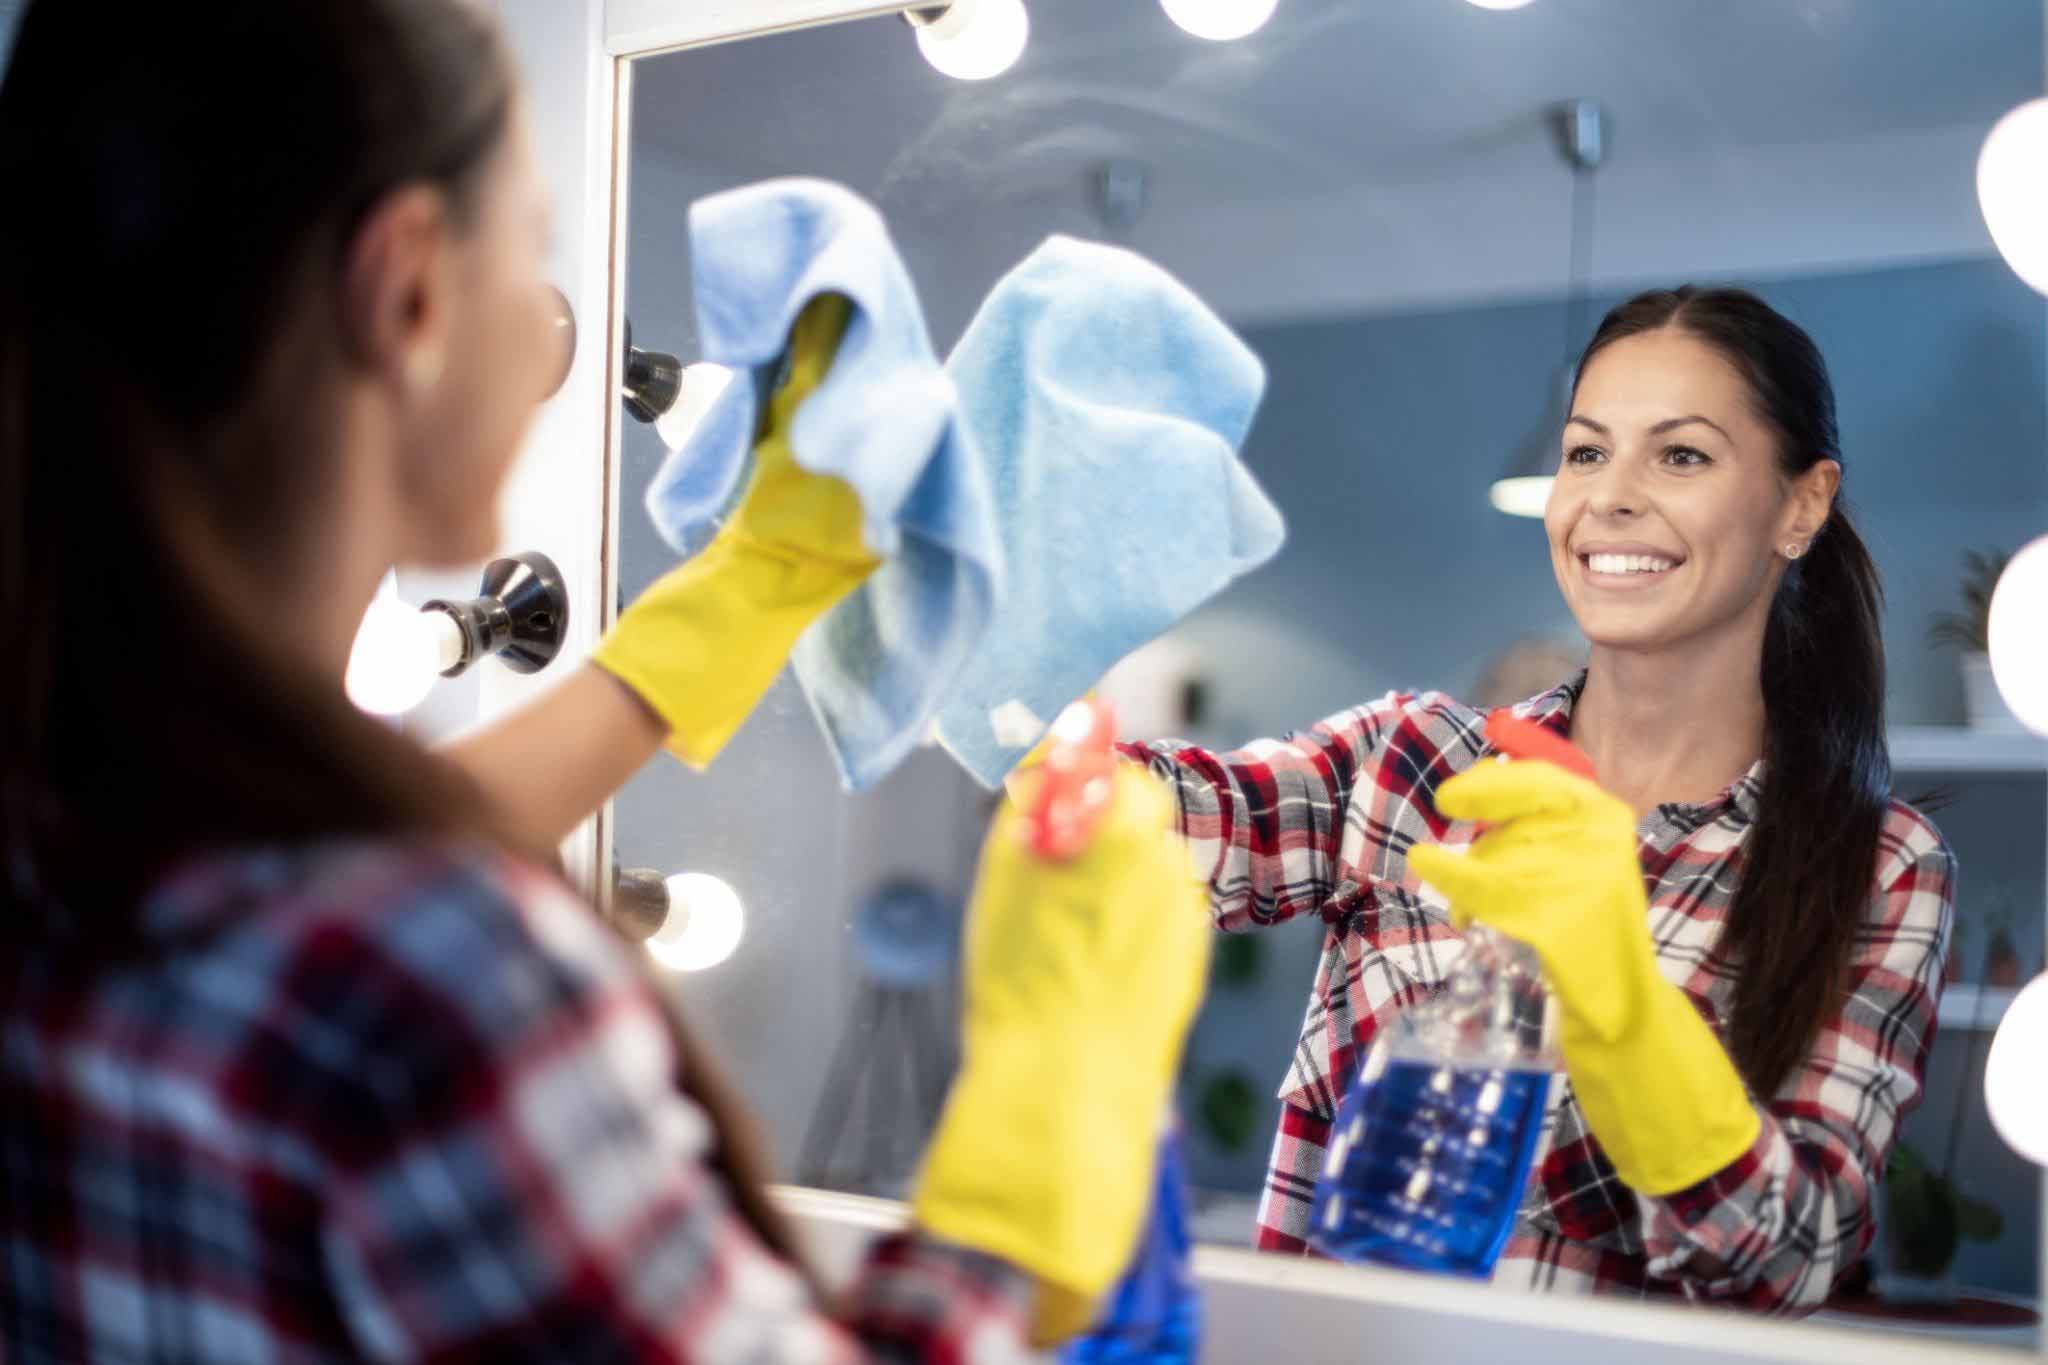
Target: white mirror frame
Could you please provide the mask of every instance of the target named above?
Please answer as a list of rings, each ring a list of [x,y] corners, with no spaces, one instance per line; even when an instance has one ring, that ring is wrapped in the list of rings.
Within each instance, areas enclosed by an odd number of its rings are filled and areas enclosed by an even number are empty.
[[[497,0],[527,73],[540,155],[556,192],[560,222],[555,275],[576,309],[586,341],[564,392],[549,405],[514,474],[503,508],[507,546],[544,549],[564,568],[574,599],[567,655],[581,658],[614,615],[619,514],[617,358],[623,351],[623,292],[632,60],[638,57],[898,11],[911,4],[853,0]],[[1580,1297],[1520,1294],[1434,1278],[1204,1246],[1195,1258],[1205,1297],[1205,1359],[1216,1361],[1424,1360],[1492,1365],[1578,1365],[1613,1360],[1671,1365],[1837,1361],[1884,1365],[1934,1361],[2006,1365],[2031,1353],[1892,1331],[1782,1323],[1743,1314]],[[827,1275],[850,1275],[868,1241],[903,1222],[902,1205],[811,1189],[783,1189],[777,1196],[803,1226]],[[593,896],[609,891],[610,823],[608,808],[564,844],[565,866]],[[491,669],[478,707],[484,716],[499,713],[547,684]]]

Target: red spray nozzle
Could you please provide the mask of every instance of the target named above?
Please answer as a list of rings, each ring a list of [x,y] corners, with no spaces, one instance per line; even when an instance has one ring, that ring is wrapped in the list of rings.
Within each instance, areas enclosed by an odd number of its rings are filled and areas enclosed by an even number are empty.
[[[1027,844],[1038,857],[1062,862],[1080,854],[1090,842],[1113,797],[1116,729],[1112,706],[1098,699],[1090,698],[1073,703],[1062,712],[1050,731],[1050,743],[1023,827]]]
[[[1485,725],[1485,735],[1495,748],[1513,758],[1545,760],[1592,781],[1598,781],[1594,766],[1588,755],[1567,739],[1536,721],[1514,715],[1510,710],[1503,708],[1490,712]]]

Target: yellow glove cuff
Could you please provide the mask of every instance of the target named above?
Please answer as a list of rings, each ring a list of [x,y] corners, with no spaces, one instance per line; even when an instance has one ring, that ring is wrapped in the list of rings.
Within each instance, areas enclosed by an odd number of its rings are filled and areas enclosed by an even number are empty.
[[[1763,1124],[1742,1080],[1716,1035],[1680,989],[1660,979],[1647,997],[1645,1010],[1619,1041],[1609,1042],[1584,1026],[1567,1007],[1559,1011],[1559,1044],[1575,1094],[1592,1131],[1623,1181],[1637,1192],[1654,1198],[1685,1189],[1729,1166],[1756,1142]]]

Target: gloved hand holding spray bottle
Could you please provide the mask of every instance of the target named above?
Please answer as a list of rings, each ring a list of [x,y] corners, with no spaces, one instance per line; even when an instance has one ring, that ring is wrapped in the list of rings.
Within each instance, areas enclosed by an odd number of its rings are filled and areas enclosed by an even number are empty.
[[[1191,1265],[1192,1242],[1185,1175],[1177,1118],[1168,1107],[1163,1120],[1149,1210],[1131,1263],[1095,1324],[1060,1351],[1062,1365],[1191,1365],[1199,1351],[1199,1302]],[[1030,801],[1025,833],[1035,855],[1046,860],[1067,861],[1083,850],[1091,840],[1115,782],[1115,724],[1111,706],[1092,697],[1069,708],[1058,725]]]
[[[1312,1212],[1311,1243],[1336,1258],[1486,1277],[1512,1231],[1541,1129],[1552,1073],[1563,1067],[1592,1132],[1626,1184],[1652,1197],[1682,1189],[1727,1166],[1756,1140],[1761,1120],[1731,1060],[1689,999],[1662,976],[1647,930],[1647,901],[1631,810],[1598,787],[1585,754],[1544,727],[1501,711],[1488,718],[1487,737],[1511,761],[1481,764],[1440,786],[1436,806],[1451,818],[1484,821],[1491,827],[1463,855],[1434,845],[1411,849],[1408,866],[1447,896],[1468,948],[1438,993],[1383,1028],[1338,1113]]]
[[[1016,776],[983,850],[966,936],[963,1064],[920,1170],[912,1200],[913,1219],[931,1236],[988,1252],[1028,1272],[1039,1284],[1033,1339],[1046,1347],[1072,1341],[1068,1360],[1192,1361],[1195,1325],[1177,1161],[1159,1137],[1189,1024],[1202,994],[1212,930],[1194,868],[1173,825],[1173,797],[1149,772],[1113,759],[1108,710],[1086,701],[1069,708],[1056,724],[1043,766]]]

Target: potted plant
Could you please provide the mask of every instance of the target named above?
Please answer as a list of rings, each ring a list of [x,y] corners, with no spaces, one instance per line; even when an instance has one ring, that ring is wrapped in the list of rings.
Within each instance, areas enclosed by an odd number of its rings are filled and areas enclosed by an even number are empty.
[[[1909,1143],[1899,1142],[1893,1147],[1884,1182],[1884,1236],[1890,1271],[1879,1279],[1880,1294],[1890,1302],[1923,1302],[1953,1298],[1955,1289],[1950,1270],[1962,1242],[1989,1242],[2003,1235],[2003,1218],[1997,1207],[1961,1194],[1948,1174],[1935,1168]]]
[[[1961,611],[1937,613],[1930,631],[1930,644],[1936,647],[1955,645],[1961,650],[1961,666],[1967,722],[1972,728],[2016,731],[2024,728],[2003,701],[1992,676],[1988,654],[1988,620],[1992,595],[2011,555],[1997,551],[1967,551],[1964,556],[1964,571],[1961,587]]]
[[[2031,976],[2021,956],[2017,933],[2023,900],[2012,886],[1995,883],[1959,903],[1953,927],[1946,980],[1950,983],[1965,983],[2000,989],[2016,989]],[[1974,948],[1981,941],[1982,958],[1972,964],[1964,945]]]

